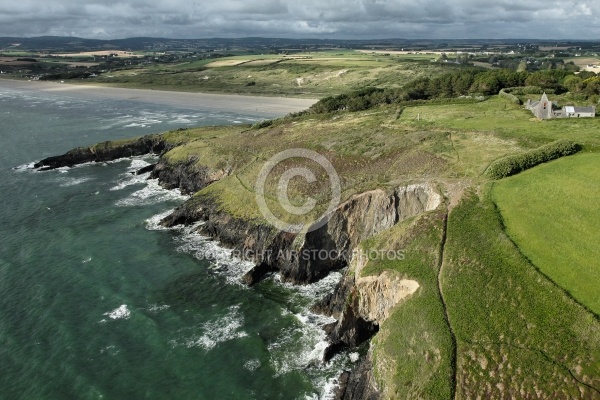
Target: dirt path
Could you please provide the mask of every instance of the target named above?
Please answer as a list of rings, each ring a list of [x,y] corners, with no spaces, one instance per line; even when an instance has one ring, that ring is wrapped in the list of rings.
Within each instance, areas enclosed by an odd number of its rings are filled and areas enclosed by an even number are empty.
[[[444,219],[443,234],[442,241],[440,247],[438,266],[438,275],[437,279],[440,298],[443,308],[445,319],[450,332],[452,344],[451,366],[452,370],[452,391],[451,398],[456,399],[457,379],[457,342],[455,333],[450,322],[446,302],[443,293],[443,288],[442,279],[444,264],[444,255],[447,237],[448,221],[448,214],[446,214]]]

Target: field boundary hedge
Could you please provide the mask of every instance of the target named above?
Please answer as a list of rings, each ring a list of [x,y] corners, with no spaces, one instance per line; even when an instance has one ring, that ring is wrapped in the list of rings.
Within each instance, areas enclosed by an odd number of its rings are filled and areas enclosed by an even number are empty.
[[[491,163],[485,171],[485,176],[492,179],[501,179],[521,172],[536,166],[540,164],[560,158],[564,156],[575,154],[581,150],[581,145],[566,139],[562,139],[557,141],[550,143],[533,150],[521,154],[504,157]]]

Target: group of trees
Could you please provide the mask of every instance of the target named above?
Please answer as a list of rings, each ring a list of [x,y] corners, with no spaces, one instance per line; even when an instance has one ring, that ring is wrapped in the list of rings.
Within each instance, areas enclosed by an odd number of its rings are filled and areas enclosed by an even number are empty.
[[[423,77],[412,81],[399,89],[368,88],[342,95],[329,97],[323,99],[311,107],[312,112],[321,113],[344,110],[353,111],[365,110],[381,104],[391,104],[422,100],[453,98],[464,96],[495,95],[502,89],[526,86],[533,86],[558,93],[569,91],[589,96],[600,93],[600,78],[592,73],[583,72],[578,75],[566,70],[553,69],[530,72],[505,69],[487,70],[470,68],[443,74],[433,78]]]

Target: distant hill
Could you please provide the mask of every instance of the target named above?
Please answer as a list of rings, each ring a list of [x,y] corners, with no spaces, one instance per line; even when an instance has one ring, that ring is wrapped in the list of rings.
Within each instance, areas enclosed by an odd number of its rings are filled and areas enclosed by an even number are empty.
[[[254,48],[268,47],[281,48],[325,48],[329,47],[352,48],[375,48],[379,47],[388,48],[421,48],[457,47],[473,45],[504,45],[509,46],[524,42],[555,45],[560,43],[556,41],[547,41],[515,39],[491,40],[487,39],[475,40],[456,40],[422,39],[417,40],[399,39],[357,40],[266,38],[258,37],[236,38],[171,39],[167,38],[136,37],[132,38],[107,40],[72,37],[49,36],[23,38],[13,37],[0,37],[0,49],[46,50],[79,51],[84,51],[104,49],[128,49],[132,50],[201,48],[205,49],[231,47]],[[585,46],[591,42],[563,41],[559,44],[580,45]]]

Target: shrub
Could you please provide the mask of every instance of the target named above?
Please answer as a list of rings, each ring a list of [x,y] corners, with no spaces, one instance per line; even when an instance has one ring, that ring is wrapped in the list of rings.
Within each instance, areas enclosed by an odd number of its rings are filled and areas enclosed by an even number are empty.
[[[251,129],[259,129],[268,127],[272,125],[274,121],[272,120],[261,120],[263,121],[259,121],[252,125]]]
[[[516,96],[515,95],[508,92],[507,90],[503,89],[499,91],[499,96],[507,99],[515,104],[520,105],[522,104],[521,100]]]
[[[502,158],[492,163],[485,172],[486,176],[492,179],[499,179],[513,175],[543,163],[565,156],[577,153],[581,148],[577,143],[563,139],[548,144],[522,154]]]

